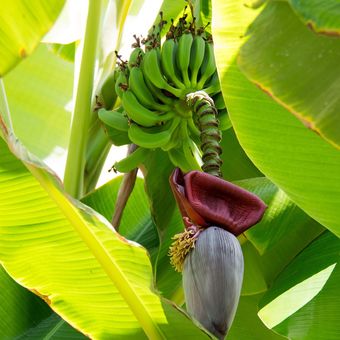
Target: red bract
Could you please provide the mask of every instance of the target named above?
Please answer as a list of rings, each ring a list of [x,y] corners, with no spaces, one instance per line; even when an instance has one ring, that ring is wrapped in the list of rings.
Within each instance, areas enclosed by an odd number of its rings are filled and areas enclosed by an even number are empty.
[[[217,226],[223,228],[237,236],[259,221],[262,217],[266,208],[265,203],[255,195],[233,184],[222,179],[203,172],[194,171],[184,174],[177,167],[170,177],[170,184],[180,210],[185,222],[189,219],[193,224],[204,227]],[[186,223],[188,227],[191,224]]]

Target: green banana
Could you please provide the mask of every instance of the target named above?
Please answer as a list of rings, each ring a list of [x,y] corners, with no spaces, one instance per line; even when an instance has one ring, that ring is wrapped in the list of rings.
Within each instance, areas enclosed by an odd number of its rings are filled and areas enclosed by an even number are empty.
[[[173,39],[166,39],[162,46],[161,53],[161,65],[165,75],[166,75],[167,79],[174,84],[177,88],[183,89],[186,87],[185,86],[178,77],[176,73],[177,69],[175,66],[176,61],[175,60],[175,55],[177,47],[177,42]]]
[[[219,127],[221,131],[226,130],[233,126],[232,125],[232,124],[229,117],[227,109],[223,109],[223,110],[218,111],[218,115],[217,117],[219,121]]]
[[[179,122],[173,130],[172,132],[170,141],[166,144],[161,147],[163,151],[168,151],[171,149],[176,148],[180,146],[182,142],[181,137],[181,122]]]
[[[113,144],[117,146],[121,146],[124,145],[132,143],[129,137],[127,131],[120,131],[116,129],[112,128],[108,126],[105,126],[105,129],[108,136]]]
[[[132,120],[138,124],[147,127],[151,127],[159,124],[172,118],[175,114],[171,111],[163,114],[159,114],[154,111],[149,110],[140,103],[134,94],[131,90],[128,90],[123,93],[122,102],[123,106],[129,117]]]
[[[146,52],[143,59],[142,63],[142,67],[144,75],[150,80],[150,82],[160,89],[166,90],[175,96],[179,98],[182,94],[182,90],[175,88],[168,84],[162,73],[161,69],[160,64],[159,52],[155,48]]]
[[[215,59],[214,54],[213,43],[208,42],[205,44],[205,48],[204,59],[202,65],[200,69],[200,78],[197,85],[197,88],[200,89],[204,88],[204,86],[207,80],[215,73],[216,69]]]
[[[188,129],[187,122],[183,121],[182,124],[181,128],[181,132],[183,144],[183,153],[187,161],[190,165],[192,169],[190,170],[199,170],[201,169],[195,157],[194,152],[198,150],[197,149],[191,138],[190,138]]]
[[[164,104],[158,103],[152,95],[144,80],[143,71],[138,67],[134,67],[130,70],[129,79],[129,87],[135,95],[140,103],[144,106],[151,109],[162,111],[167,111],[171,108]]]
[[[125,158],[118,162],[116,162],[113,166],[113,170],[121,172],[126,173],[138,167],[145,159],[148,155],[150,151],[150,150],[143,148],[138,147],[133,153],[132,153]]]
[[[186,87],[189,88],[191,87],[191,82],[189,78],[189,74],[190,54],[191,48],[193,41],[193,37],[191,33],[185,33],[180,36],[178,43],[178,47],[176,56],[177,64],[178,67],[181,72],[183,81]]]
[[[167,144],[170,140],[173,132],[179,123],[180,119],[181,118],[175,117],[174,120],[170,121],[163,125],[146,128],[139,126],[136,124],[131,124],[129,131],[128,130],[130,140],[137,145],[143,147],[150,149],[158,148],[163,146]]]
[[[200,136],[200,132],[196,125],[195,124],[192,118],[188,119],[188,129],[191,134],[195,136]]]
[[[126,87],[127,90],[128,86],[128,81],[127,77],[126,72],[120,69],[117,70],[118,73],[117,80],[115,84],[115,90],[117,94],[121,99],[122,97]]]
[[[105,125],[115,129],[119,131],[128,131],[129,127],[129,123],[127,117],[122,113],[118,111],[108,111],[104,109],[100,109],[98,112],[98,116],[99,118]]]
[[[117,78],[117,72],[113,71],[112,71],[105,80],[101,87],[99,96],[102,98],[103,104],[106,109],[111,109],[113,106],[117,98],[117,93],[113,90],[115,86]]]
[[[199,71],[204,59],[206,41],[204,39],[201,35],[196,35],[193,40],[190,55],[190,63],[189,65],[191,73],[191,86],[196,89],[197,83],[197,79]]]
[[[147,77],[144,77],[145,82],[147,86],[151,92],[154,97],[156,98],[161,102],[167,105],[172,105],[173,103],[173,95],[169,96],[166,95],[159,89],[149,81]]]
[[[141,63],[144,53],[145,53],[143,49],[139,47],[136,47],[131,53],[129,59],[128,66],[130,70],[134,67],[138,67]]]
[[[180,127],[181,131],[181,140],[182,144],[180,147],[171,149],[168,151],[168,155],[171,161],[175,166],[180,168],[184,172],[188,172],[192,170],[201,170],[201,168],[194,156],[193,152],[195,148],[194,144],[188,136],[188,132],[187,123],[183,120]]]
[[[216,109],[219,110],[225,109],[226,106],[225,105],[224,99],[222,93],[223,92],[220,92],[218,93],[211,98],[213,99]]]
[[[203,89],[203,91],[207,93],[209,95],[213,95],[221,91],[220,87],[220,83],[217,71],[216,70],[214,74],[211,78],[208,83],[206,88]]]

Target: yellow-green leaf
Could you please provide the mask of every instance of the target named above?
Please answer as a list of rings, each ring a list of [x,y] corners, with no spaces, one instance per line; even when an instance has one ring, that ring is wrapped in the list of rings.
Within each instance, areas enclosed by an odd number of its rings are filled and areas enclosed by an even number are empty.
[[[15,137],[4,130],[11,153],[4,140],[0,141],[0,260],[10,275],[22,285],[38,294],[59,314],[75,328],[94,339],[113,338],[145,339],[146,337],[154,339],[175,339],[179,334],[187,339],[199,339],[209,337],[194,325],[186,315],[171,304],[161,299],[152,289],[152,269],[146,250],[139,245],[125,239],[113,230],[105,219],[93,210],[65,194],[58,180],[32,156],[26,150]]]
[[[0,15],[0,77],[2,77],[20,61],[33,52],[36,47],[43,36],[51,27],[63,7],[65,0],[34,0],[28,1],[20,0],[10,1],[0,0],[0,6],[1,10]]]

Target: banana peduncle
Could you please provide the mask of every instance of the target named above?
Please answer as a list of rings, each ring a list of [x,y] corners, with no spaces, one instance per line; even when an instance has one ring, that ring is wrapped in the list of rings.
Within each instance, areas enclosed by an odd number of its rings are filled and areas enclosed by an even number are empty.
[[[217,114],[218,112],[215,106],[213,99],[208,96],[204,91],[197,91],[187,95],[187,104],[191,107],[196,125],[200,131],[201,149],[203,153],[202,158],[203,163],[202,168],[203,171],[217,177],[222,177],[221,170],[222,161],[220,157],[222,150],[220,145],[221,135],[219,127],[219,122],[217,118]]]

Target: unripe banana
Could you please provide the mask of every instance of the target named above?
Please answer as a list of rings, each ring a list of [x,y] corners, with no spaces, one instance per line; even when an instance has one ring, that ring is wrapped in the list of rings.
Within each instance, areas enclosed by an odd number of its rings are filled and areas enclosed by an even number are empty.
[[[145,159],[148,155],[150,151],[150,150],[143,148],[139,147],[125,158],[120,161],[115,163],[113,167],[114,170],[125,173],[129,172],[134,169],[138,167]]]
[[[124,92],[128,87],[128,81],[127,76],[125,71],[118,69],[117,71],[118,73],[117,80],[115,84],[115,90],[117,94],[121,99],[122,97]]]
[[[120,131],[116,129],[112,128],[108,126],[105,126],[105,130],[112,143],[117,146],[123,146],[121,145],[131,144],[131,141],[128,135],[128,132],[126,131]]]
[[[227,231],[213,226],[208,228],[200,233],[194,247],[187,256],[184,263],[183,278],[183,283],[186,305],[189,314],[202,324],[202,325],[219,339],[224,339],[231,325],[235,315],[239,299],[243,277],[244,264],[242,252],[240,245],[236,237]]]
[[[185,86],[178,77],[176,73],[177,73],[177,68],[175,67],[176,63],[175,57],[177,48],[177,42],[173,39],[168,39],[163,43],[161,51],[161,65],[164,72],[164,73],[169,81],[173,83],[176,87],[180,89],[184,89],[186,87]]]
[[[103,102],[103,107],[107,109],[111,109],[113,106],[117,98],[117,93],[113,90],[115,86],[117,79],[117,72],[113,71],[112,71],[106,79],[101,87],[99,95]]]
[[[180,36],[178,43],[178,48],[176,56],[177,64],[178,67],[181,72],[183,81],[185,86],[189,89],[191,87],[191,83],[189,77],[190,52],[193,41],[193,37],[191,33],[185,33]]]
[[[182,91],[169,85],[166,80],[163,76],[160,66],[159,53],[158,55],[157,49],[151,49],[145,53],[142,64],[143,73],[150,81],[154,85],[160,89],[163,89],[169,92],[175,96],[179,98],[181,95]]]
[[[190,54],[190,60],[191,80],[191,86],[196,89],[197,83],[197,77],[201,66],[204,59],[206,41],[204,39],[201,35],[196,35],[193,40],[193,41]]]
[[[207,80],[213,75],[216,70],[216,67],[214,54],[213,43],[207,42],[205,45],[205,49],[204,58],[200,71],[200,78],[197,85],[197,88],[200,89],[204,88],[204,86]]]
[[[179,147],[177,148],[173,148],[169,150],[168,151],[168,155],[170,160],[174,166],[179,168],[184,172],[188,172],[192,170],[190,163],[187,160],[183,152],[183,147]]]
[[[180,132],[180,128],[181,124],[179,120],[179,123],[173,131],[171,135],[171,137],[170,141],[161,147],[163,151],[168,151],[179,146],[182,142]]]
[[[129,125],[129,123],[127,117],[122,113],[118,111],[108,111],[104,109],[100,109],[98,112],[98,116],[101,121],[106,125],[119,131],[128,131]]]
[[[134,94],[131,90],[128,90],[123,93],[122,102],[123,106],[127,113],[130,119],[139,124],[146,127],[151,127],[159,124],[172,118],[174,114],[173,112],[169,112],[164,114],[159,114],[146,108],[139,102]]]
[[[131,124],[130,128],[128,132],[130,140],[137,145],[150,149],[159,148],[169,143],[172,134],[174,130],[177,126],[179,122],[179,118],[175,117],[172,121],[170,121],[163,125],[159,126],[155,126],[147,128],[139,126],[135,124]]]
[[[145,53],[142,48],[138,47],[136,47],[131,53],[129,59],[128,66],[130,70],[134,67],[138,67],[141,63],[144,53]]]
[[[168,150],[168,154],[171,161],[175,166],[180,168],[184,172],[188,172],[192,170],[202,170],[196,159],[193,152],[194,150],[194,146],[192,141],[188,134],[188,129],[186,121],[182,121],[179,128],[180,134],[180,141],[181,145],[177,148],[175,148]]]
[[[134,93],[140,103],[147,108],[162,111],[167,111],[171,108],[164,104],[157,103],[156,99],[152,95],[144,80],[143,71],[138,67],[134,67],[130,70],[129,79],[129,86],[130,90]]]
[[[169,105],[173,104],[173,98],[175,98],[171,93],[170,96],[165,95],[162,91],[150,82],[147,77],[144,77],[145,82],[150,91],[155,98],[156,98],[162,103]]]
[[[208,82],[207,87],[202,90],[207,93],[207,94],[212,96],[213,95],[221,91],[220,87],[220,83],[217,71],[215,71],[215,72],[211,78]]]

